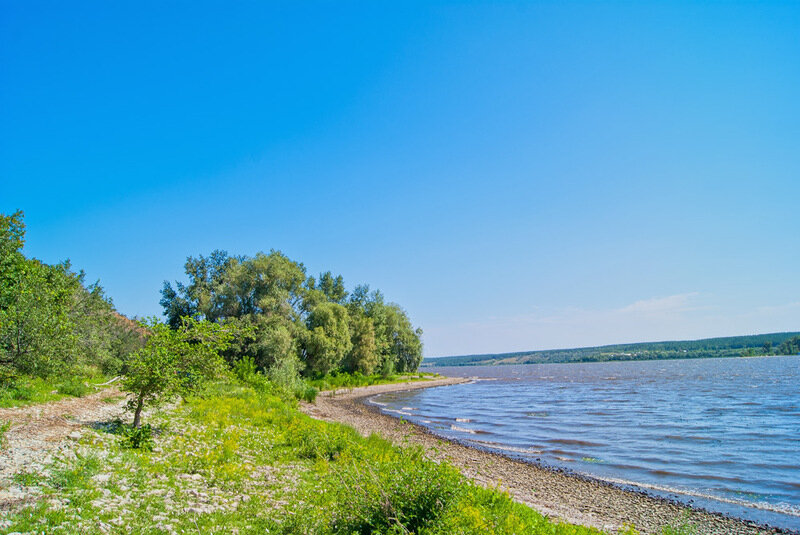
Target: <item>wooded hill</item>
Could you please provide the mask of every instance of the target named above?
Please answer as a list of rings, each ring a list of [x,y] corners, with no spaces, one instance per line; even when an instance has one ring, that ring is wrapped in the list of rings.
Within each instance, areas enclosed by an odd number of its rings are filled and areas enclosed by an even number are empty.
[[[478,365],[590,362],[672,359],[687,358],[709,358],[793,354],[800,354],[800,332],[791,332],[715,338],[687,341],[674,341],[621,344],[582,348],[528,351],[510,353],[455,356],[427,358],[422,362],[422,366],[455,366]]]

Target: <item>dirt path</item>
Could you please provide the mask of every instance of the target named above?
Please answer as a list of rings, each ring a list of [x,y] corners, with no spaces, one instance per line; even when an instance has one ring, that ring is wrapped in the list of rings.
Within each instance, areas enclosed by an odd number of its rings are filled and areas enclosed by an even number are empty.
[[[25,491],[14,483],[14,475],[23,472],[40,474],[55,456],[72,449],[73,442],[80,439],[83,428],[107,421],[122,415],[124,408],[124,396],[118,389],[111,387],[100,392],[80,398],[67,398],[53,402],[16,408],[0,409],[0,422],[11,422],[11,426],[5,435],[5,446],[0,452],[0,509],[6,509],[28,498]]]
[[[302,410],[314,418],[345,423],[354,427],[362,434],[378,433],[395,443],[409,443],[422,445],[431,459],[449,461],[470,478],[485,486],[499,486],[510,493],[516,501],[527,504],[545,514],[572,523],[587,525],[614,532],[627,524],[633,524],[641,533],[660,533],[664,525],[678,525],[686,518],[696,526],[696,533],[722,535],[752,535],[782,532],[742,521],[692,509],[643,494],[622,489],[606,483],[523,462],[485,451],[475,449],[437,437],[424,428],[380,413],[375,406],[363,404],[367,398],[381,392],[447,385],[466,381],[461,378],[437,381],[368,387],[319,396],[315,404],[303,404]]]

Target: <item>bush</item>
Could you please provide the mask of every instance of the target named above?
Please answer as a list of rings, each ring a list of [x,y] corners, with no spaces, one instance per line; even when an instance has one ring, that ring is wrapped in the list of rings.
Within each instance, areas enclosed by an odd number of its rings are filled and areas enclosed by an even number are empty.
[[[152,437],[152,428],[148,423],[137,428],[123,422],[120,418],[116,418],[105,426],[105,431],[111,434],[120,436],[120,446],[125,449],[137,449],[151,452],[154,446],[154,441]]]
[[[82,397],[90,392],[92,390],[82,380],[76,377],[74,377],[64,381],[57,386],[57,391],[61,394],[77,397]]]
[[[332,425],[324,426],[312,420],[305,418],[298,418],[289,424],[287,431],[289,445],[296,447],[299,458],[333,460],[339,457],[344,451],[354,448],[359,435],[353,428],[340,425]]]
[[[11,367],[0,365],[0,389],[4,388],[8,389],[14,387],[19,377],[18,373],[13,369]]]
[[[467,488],[456,469],[448,465],[425,461],[419,449],[400,450],[375,437],[364,441],[359,438],[348,441],[343,435],[328,436],[326,441],[319,435],[308,434],[303,437],[313,448],[323,444],[328,453],[337,448],[339,460],[322,480],[308,489],[302,500],[305,505],[298,514],[292,516],[282,527],[284,533],[308,532],[337,534],[404,533],[419,533],[435,524],[445,511],[455,503]]]
[[[10,389],[10,397],[15,400],[20,401],[28,401],[32,400],[36,393],[34,389],[30,385],[26,384],[18,384]]]
[[[301,362],[294,356],[290,356],[277,361],[269,368],[268,373],[269,379],[275,387],[276,393],[284,399],[301,399],[310,402],[314,401],[319,390],[312,386],[300,377],[300,372]]]
[[[300,394],[299,399],[311,403],[315,402],[317,396],[319,391],[318,389],[307,384]]]
[[[124,426],[122,435],[123,433],[124,438],[122,442],[123,447],[129,449],[135,449],[148,451],[152,451],[154,445],[154,441],[152,437],[152,429],[150,424],[145,424],[137,428],[132,426]]]
[[[254,359],[249,356],[244,356],[232,365],[232,370],[235,376],[240,380],[247,383],[252,377],[258,374],[258,371]]]

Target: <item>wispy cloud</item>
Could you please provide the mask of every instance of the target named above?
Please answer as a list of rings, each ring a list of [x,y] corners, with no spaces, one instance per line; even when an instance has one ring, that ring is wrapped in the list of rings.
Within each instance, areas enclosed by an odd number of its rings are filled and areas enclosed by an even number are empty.
[[[620,313],[660,313],[669,312],[671,313],[692,310],[691,301],[700,294],[697,292],[692,292],[664,297],[656,297],[648,299],[640,300],[619,309]]]
[[[601,345],[617,343],[701,338],[770,332],[800,330],[800,302],[744,308],[719,305],[712,295],[699,292],[688,292],[674,295],[645,298],[620,307],[601,309],[572,308],[550,309],[535,308],[531,313],[506,317],[495,317],[458,324],[430,326],[425,331],[426,354],[432,356],[450,354],[488,353]]]

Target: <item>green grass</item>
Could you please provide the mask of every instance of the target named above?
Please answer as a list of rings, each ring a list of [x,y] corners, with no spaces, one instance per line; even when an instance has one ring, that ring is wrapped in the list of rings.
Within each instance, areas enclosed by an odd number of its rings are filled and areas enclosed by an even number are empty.
[[[694,535],[697,533],[694,525],[689,522],[688,518],[686,518],[678,524],[669,525],[662,528],[662,535]]]
[[[430,373],[396,374],[390,375],[385,377],[379,374],[365,375],[356,372],[352,374],[348,373],[335,373],[326,375],[323,377],[306,381],[312,386],[322,391],[343,388],[351,388],[375,385],[378,384],[387,384],[414,381],[426,380],[439,377],[439,375]]]
[[[348,426],[313,420],[297,410],[293,402],[240,385],[221,383],[213,386],[204,398],[192,398],[174,412],[149,415],[146,421],[153,426],[153,451],[127,449],[117,435],[100,430],[86,433],[72,456],[59,459],[42,474],[17,474],[15,482],[39,494],[38,502],[16,512],[0,511],[0,530],[57,534],[143,533],[148,534],[197,533],[350,534],[354,533],[481,534],[520,534],[585,535],[602,533],[591,528],[551,522],[534,510],[512,501],[506,493],[474,485],[449,464],[428,461],[419,447],[398,447],[376,436],[364,438]]]
[[[25,376],[17,376],[11,382],[0,384],[0,408],[24,406],[54,401],[68,397],[80,397],[98,391],[93,387],[88,385],[104,383],[109,378],[98,374],[74,376],[63,378],[45,378]]]

